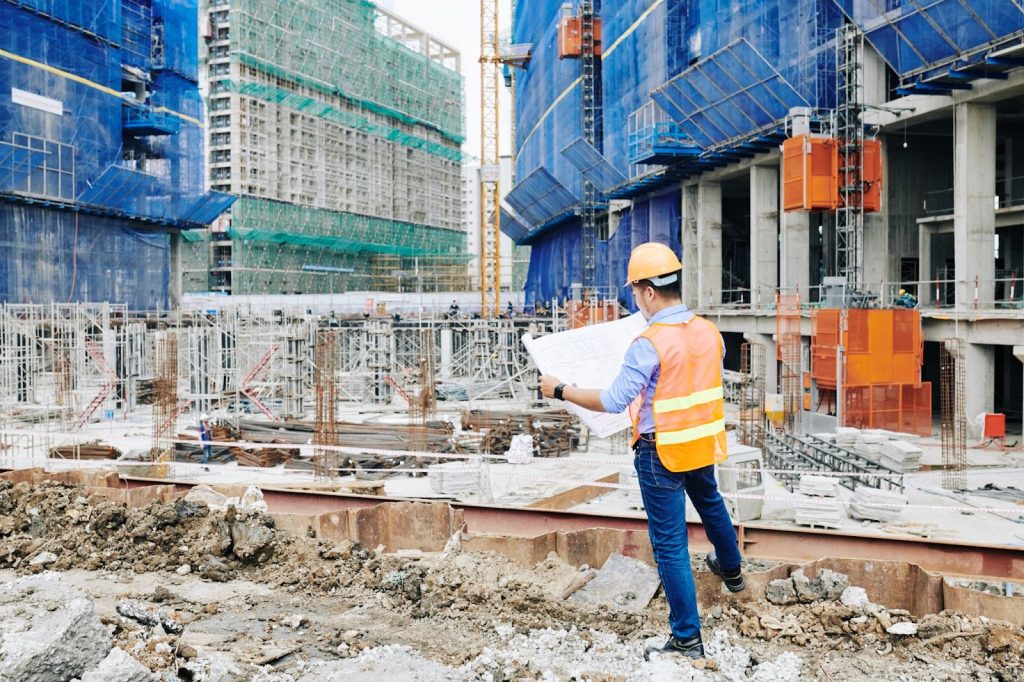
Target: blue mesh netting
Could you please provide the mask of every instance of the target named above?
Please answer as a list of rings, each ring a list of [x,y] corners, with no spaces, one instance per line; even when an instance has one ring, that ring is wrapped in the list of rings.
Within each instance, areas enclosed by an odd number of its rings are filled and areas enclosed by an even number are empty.
[[[37,64],[0,55],[0,107],[0,191],[11,203],[4,205],[3,241],[13,255],[3,274],[3,300],[99,300],[126,302],[139,307],[165,305],[167,292],[167,235],[143,233],[144,225],[153,220],[186,228],[212,221],[231,199],[204,193],[202,102],[196,82],[198,65],[197,0],[28,0],[8,3],[0,14],[0,48]],[[175,118],[177,134],[154,135],[126,132],[123,126],[122,64],[150,72],[151,107]],[[73,235],[74,212],[57,206],[48,208],[28,207],[19,203],[22,195],[80,206],[77,247]],[[167,46],[162,65],[151,64],[153,21],[161,22]],[[130,111],[145,124],[146,109],[136,106]],[[72,78],[46,70],[41,64],[68,73]]]
[[[1024,32],[1024,10],[1019,3],[1006,0],[928,0],[833,0],[864,32],[866,38],[897,73],[906,76],[923,73],[935,65],[957,60],[961,65],[984,58],[979,48],[1008,41]]]
[[[85,33],[94,35],[113,43],[119,43],[121,39],[121,2],[109,0],[7,0],[8,3],[30,9],[40,14],[51,17]]]
[[[650,101],[650,92],[737,40],[744,39],[811,107],[830,108],[834,102],[834,35],[843,18],[835,0],[759,0],[751,3],[737,0],[622,0],[601,5],[604,56],[601,62],[603,136],[598,150],[616,171],[630,178],[628,117]],[[581,196],[581,174],[560,152],[580,137],[579,87],[569,88],[580,75],[580,60],[557,58],[557,20],[561,14],[562,0],[519,0],[513,23],[513,43],[532,43],[532,58],[526,69],[516,73],[516,115],[517,126],[516,177],[521,181],[542,166],[577,197]],[[569,294],[568,284],[579,280],[578,259],[561,250],[578,247],[578,229],[570,224],[532,239],[533,252],[526,294],[542,301]],[[651,230],[652,238],[665,238],[664,225],[639,201],[628,218],[629,232]],[[625,262],[618,249],[635,241],[632,235],[627,243],[618,231],[597,253],[602,262]],[[760,123],[752,116],[745,128],[737,119],[738,133],[753,132]],[[727,86],[722,98],[751,106]],[[673,229],[667,238],[678,246],[678,208]],[[609,276],[599,274],[602,289]],[[661,206],[661,200],[651,200],[650,204]]]
[[[198,82],[198,17],[197,0],[153,0],[153,11],[154,21],[163,22],[164,42],[164,57],[163,64],[157,66],[175,73],[192,82]]]
[[[145,233],[130,229],[123,220],[80,214],[76,228],[76,214],[69,211],[55,211],[40,207],[0,203],[0,246],[4,251],[4,258],[0,259],[0,301],[26,303],[105,301],[128,304],[130,308],[141,310],[166,309],[169,273],[168,236],[164,233]]]
[[[622,287],[627,277],[629,255],[635,246],[648,241],[657,241],[670,246],[676,253],[681,254],[681,191],[675,189],[645,200],[635,201],[631,209],[622,213],[616,230],[606,242],[599,242],[597,251],[598,275],[597,287],[603,297],[615,298],[632,310],[636,310],[628,290]],[[579,283],[581,244],[581,233],[578,219],[547,233],[533,245],[525,290],[525,298],[528,304],[547,304],[554,300],[561,302],[572,296],[572,285]]]

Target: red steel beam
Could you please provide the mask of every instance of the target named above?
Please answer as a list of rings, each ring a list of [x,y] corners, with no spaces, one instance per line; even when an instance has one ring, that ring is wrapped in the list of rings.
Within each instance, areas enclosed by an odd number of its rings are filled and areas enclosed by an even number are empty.
[[[751,523],[737,525],[737,531],[745,557],[800,562],[832,557],[857,559],[903,561],[917,564],[926,570],[948,575],[1020,580],[1024,573],[1024,550],[1000,546],[969,544],[910,536],[882,536]],[[530,537],[553,531],[574,531],[595,528],[607,528],[647,532],[647,520],[641,515],[616,516],[583,512],[511,507],[500,507],[454,502],[448,504],[463,511],[468,533],[492,533]],[[319,491],[308,491],[260,486],[270,511],[313,515],[354,507],[365,507],[398,500],[391,498]],[[127,488],[171,483],[182,493],[198,484],[157,479],[123,478]],[[711,547],[700,523],[688,522],[691,547],[705,551]]]

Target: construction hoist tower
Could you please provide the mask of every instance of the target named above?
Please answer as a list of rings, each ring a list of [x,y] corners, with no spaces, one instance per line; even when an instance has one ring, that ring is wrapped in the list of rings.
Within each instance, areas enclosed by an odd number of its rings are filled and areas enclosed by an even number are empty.
[[[843,307],[848,307],[852,296],[856,302],[862,284],[863,262],[862,244],[863,234],[865,185],[864,180],[864,130],[862,118],[861,56],[863,37],[856,25],[847,24],[837,29],[836,52],[836,84],[835,135],[839,148],[839,171],[838,176],[839,204],[836,214],[835,275],[845,280]]]
[[[581,46],[581,130],[583,139],[592,146],[599,149],[597,107],[600,100],[595,29],[595,9],[593,0],[580,0]],[[582,252],[582,284],[583,292],[593,295],[596,284],[597,206],[597,188],[590,182],[584,178],[583,183],[583,200],[580,208]]]
[[[481,317],[499,316],[501,310],[500,286],[501,282],[500,221],[499,96],[500,73],[499,10],[498,0],[481,0],[481,54],[480,58],[481,100],[480,239],[479,267],[481,291]]]

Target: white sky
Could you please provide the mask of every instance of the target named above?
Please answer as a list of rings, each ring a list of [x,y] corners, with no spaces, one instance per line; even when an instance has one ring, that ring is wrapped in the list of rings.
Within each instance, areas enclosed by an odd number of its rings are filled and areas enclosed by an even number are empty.
[[[464,83],[466,120],[465,125],[466,138],[465,151],[478,159],[480,155],[480,74],[479,62],[480,48],[480,0],[377,0],[377,4],[425,30],[460,51]],[[498,33],[504,34],[509,32],[510,22],[510,0],[499,0],[504,16]],[[502,135],[501,154],[510,154],[507,135],[508,125],[507,113],[501,123]],[[510,94],[502,84],[499,95],[503,111],[507,112],[511,102]]]

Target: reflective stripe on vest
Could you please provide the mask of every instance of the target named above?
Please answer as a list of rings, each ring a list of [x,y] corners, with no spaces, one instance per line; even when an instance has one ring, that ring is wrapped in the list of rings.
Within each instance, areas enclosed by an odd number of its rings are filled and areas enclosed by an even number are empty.
[[[724,390],[722,386],[719,386],[696,392],[686,396],[668,399],[656,400],[652,402],[652,407],[655,414],[661,414],[689,409],[696,406],[724,399]]]
[[[720,419],[708,424],[681,430],[662,433],[660,432],[656,433],[656,443],[659,445],[673,445],[686,443],[708,437],[714,436],[725,432],[725,419]]]

